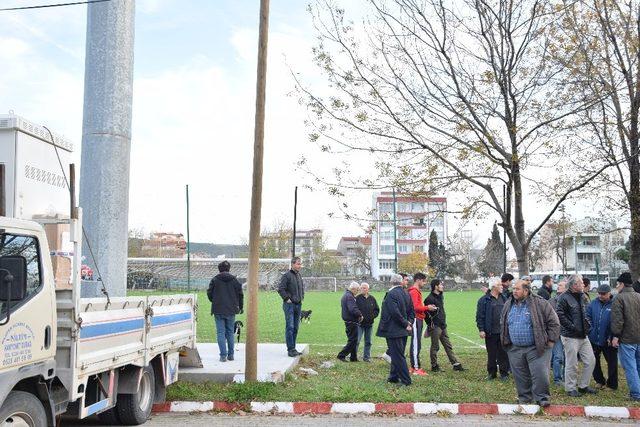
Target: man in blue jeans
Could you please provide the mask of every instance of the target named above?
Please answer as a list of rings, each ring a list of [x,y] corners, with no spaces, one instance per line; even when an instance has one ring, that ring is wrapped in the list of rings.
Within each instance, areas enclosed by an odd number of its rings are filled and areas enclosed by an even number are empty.
[[[296,342],[300,320],[302,302],[304,298],[304,284],[300,272],[302,265],[301,258],[296,256],[291,260],[291,269],[283,275],[278,288],[278,292],[283,301],[283,309],[285,317],[285,334],[288,357],[295,357],[303,354],[296,350]]]
[[[552,349],[552,355],[551,364],[553,372],[554,385],[564,388],[564,363],[565,359],[564,354],[564,348],[561,340],[558,340],[554,345]],[[566,281],[563,280],[558,283],[557,288],[556,295],[552,298],[549,301],[555,312],[557,305],[557,300],[561,294],[565,292],[566,288]]]
[[[635,292],[632,286],[633,281],[630,272],[624,272],[617,279],[617,288],[619,292],[613,300],[611,308],[611,331],[613,335],[612,346],[618,349],[620,362],[624,369],[631,400],[640,401],[640,294]]]
[[[380,310],[376,300],[373,296],[369,294],[369,284],[363,282],[360,286],[360,293],[356,298],[357,305],[363,315],[363,319],[358,328],[358,347],[363,337],[364,337],[364,347],[363,360],[366,362],[371,362],[371,353],[372,341],[371,343],[372,328],[375,318],[377,318]]]
[[[214,317],[216,326],[217,341],[219,348],[221,362],[234,361],[234,333],[235,315],[243,312],[243,296],[242,285],[238,282],[237,278],[230,273],[230,263],[225,260],[218,264],[219,273],[211,280],[207,293],[208,299],[212,302],[211,313]]]

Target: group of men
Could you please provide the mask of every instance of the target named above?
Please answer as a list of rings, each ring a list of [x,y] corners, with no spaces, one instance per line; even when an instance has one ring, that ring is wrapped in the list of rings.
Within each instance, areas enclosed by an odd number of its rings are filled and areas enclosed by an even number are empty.
[[[599,389],[618,389],[618,358],[624,369],[631,400],[640,401],[640,283],[634,284],[630,273],[626,272],[618,277],[615,298],[609,285],[603,284],[597,287],[598,297],[592,300],[589,294],[589,280],[577,274],[558,282],[555,297],[552,276],[545,276],[537,295],[532,292],[530,276],[525,276],[513,283],[514,277],[507,273],[490,282],[490,287],[477,303],[476,321],[480,337],[486,342],[488,379],[507,380],[512,373],[516,386],[519,404],[536,403],[544,407],[550,404],[550,367],[556,385],[563,386],[568,395],[574,397],[599,392],[590,386],[592,375]],[[407,275],[394,274],[391,278],[391,287],[385,296],[380,309],[376,300],[369,292],[369,284],[352,282],[341,299],[342,317],[348,342],[337,356],[340,361],[358,361],[358,345],[364,337],[363,361],[370,362],[372,330],[375,319],[381,315],[376,335],[386,339],[387,347],[385,357],[390,363],[389,382],[411,385],[411,375],[425,376],[420,357],[423,336],[431,338],[430,359],[432,372],[441,370],[437,357],[441,343],[454,370],[464,371],[454,352],[448,335],[444,302],[444,283],[438,278],[430,282],[431,293],[423,300],[421,292],[428,279],[423,273],[415,273],[411,287]],[[234,360],[233,329],[236,315],[244,310],[242,286],[230,272],[230,262],[224,261],[218,265],[219,273],[212,279],[207,293],[215,321],[221,362]],[[283,275],[278,288],[283,304],[287,352],[290,357],[301,355],[295,348],[305,288],[300,272],[302,265],[300,257],[293,257],[290,271]],[[607,363],[607,377],[602,371],[601,355]],[[409,336],[410,342],[408,365],[405,354]],[[577,371],[579,362],[583,365],[582,372]]]
[[[420,356],[423,335],[431,338],[430,358],[432,371],[440,371],[437,356],[441,343],[455,371],[465,370],[456,357],[447,333],[446,314],[444,307],[444,285],[440,279],[435,279],[430,282],[431,292],[423,301],[422,296],[422,289],[427,280],[426,274],[414,273],[412,286],[408,287],[409,277],[405,274],[396,274],[391,277],[391,287],[386,294],[382,303],[381,316],[376,335],[386,339],[387,347],[385,357],[390,364],[389,382],[407,385],[412,384],[411,375],[428,375],[422,368]],[[341,299],[341,310],[348,342],[338,354],[337,358],[342,361],[358,361],[358,348],[361,337],[365,338],[363,361],[370,362],[371,337],[373,322],[380,312],[377,302],[369,293],[369,284],[352,282]],[[409,352],[409,367],[405,355],[408,338],[411,337]]]
[[[525,276],[512,285],[514,277],[506,272],[499,280],[493,280],[486,294],[477,302],[476,321],[480,336],[486,342],[488,380],[496,379],[498,371],[504,381],[512,371],[520,403],[525,404],[534,402],[544,407],[550,405],[549,372],[552,367],[555,384],[563,387],[568,395],[573,397],[598,393],[597,389],[590,386],[592,375],[599,389],[618,389],[618,356],[625,371],[631,400],[640,400],[640,294],[634,291],[631,274],[627,272],[617,278],[617,295],[613,298],[610,286],[602,283],[597,289],[598,297],[592,300],[589,295],[589,280],[579,275],[573,275],[557,284],[556,294],[553,298],[553,277],[544,275],[538,295],[532,293],[530,277]],[[601,354],[607,363],[607,379],[602,372]],[[583,365],[582,372],[578,372],[578,363]]]

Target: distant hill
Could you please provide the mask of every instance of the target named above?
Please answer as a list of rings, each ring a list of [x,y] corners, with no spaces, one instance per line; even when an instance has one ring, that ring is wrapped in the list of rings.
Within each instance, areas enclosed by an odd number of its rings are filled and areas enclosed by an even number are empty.
[[[195,256],[210,258],[214,258],[224,254],[228,258],[244,258],[248,256],[248,245],[242,245],[220,244],[206,243],[202,243],[190,242],[190,251]]]

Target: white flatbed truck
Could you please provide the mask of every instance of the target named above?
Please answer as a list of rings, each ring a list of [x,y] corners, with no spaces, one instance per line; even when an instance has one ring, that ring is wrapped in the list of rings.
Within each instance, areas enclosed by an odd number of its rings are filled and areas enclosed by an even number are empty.
[[[81,298],[82,210],[73,206],[73,193],[60,183],[58,158],[69,157],[69,145],[56,138],[48,138],[43,129],[17,116],[0,116],[0,210],[3,214],[0,218],[0,341],[0,426],[57,426],[59,417],[83,418],[97,414],[104,424],[137,425],[146,421],[154,404],[164,400],[166,387],[177,380],[180,349],[195,349],[197,299],[193,294],[112,298]],[[68,223],[68,239],[73,251],[69,286],[58,286],[52,265],[50,248],[43,223]],[[68,219],[38,217],[38,213],[50,213],[65,205],[73,207]]]

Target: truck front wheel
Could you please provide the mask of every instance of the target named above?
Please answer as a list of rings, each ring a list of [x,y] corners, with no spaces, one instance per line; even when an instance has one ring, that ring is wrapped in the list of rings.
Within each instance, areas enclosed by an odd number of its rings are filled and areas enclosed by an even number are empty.
[[[0,425],[4,426],[37,427],[46,427],[47,421],[45,410],[42,404],[34,395],[27,392],[19,391],[11,391],[0,409]]]
[[[126,425],[136,425],[143,424],[149,417],[153,406],[155,390],[155,376],[153,367],[150,365],[144,368],[137,394],[119,394],[116,407],[120,421]]]

